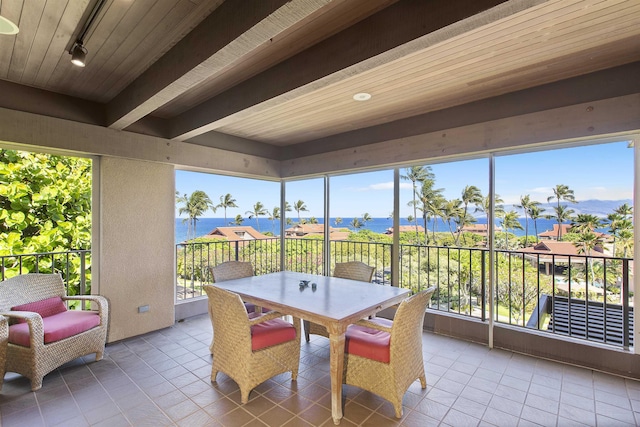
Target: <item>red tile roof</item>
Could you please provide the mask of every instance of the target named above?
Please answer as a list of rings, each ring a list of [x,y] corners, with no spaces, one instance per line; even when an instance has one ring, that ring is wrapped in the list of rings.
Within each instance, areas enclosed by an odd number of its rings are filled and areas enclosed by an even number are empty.
[[[272,238],[272,236],[265,235],[259,232],[250,226],[230,226],[226,227],[217,227],[205,236],[221,239],[225,239],[229,241],[234,241],[255,240]]]

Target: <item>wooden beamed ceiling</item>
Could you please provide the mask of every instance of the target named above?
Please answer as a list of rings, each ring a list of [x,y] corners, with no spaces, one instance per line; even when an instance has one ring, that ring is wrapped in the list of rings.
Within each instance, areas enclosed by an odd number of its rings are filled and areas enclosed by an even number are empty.
[[[466,122],[472,119],[473,105],[523,92],[542,93],[556,82],[569,81],[581,88],[580,78],[640,62],[640,2],[633,0],[359,0],[106,0],[83,42],[88,51],[86,68],[71,66],[69,50],[97,0],[16,0],[1,2],[0,14],[19,24],[19,35],[0,35],[0,107],[57,117],[127,131],[279,159],[376,142],[380,139],[411,135],[424,129],[423,118],[443,117],[444,111],[468,116]],[[351,97],[358,92],[370,92],[372,99],[361,103]]]

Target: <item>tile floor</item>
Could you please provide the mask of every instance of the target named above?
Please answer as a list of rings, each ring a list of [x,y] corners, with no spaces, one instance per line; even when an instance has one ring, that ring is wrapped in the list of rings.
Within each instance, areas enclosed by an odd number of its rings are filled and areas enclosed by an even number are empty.
[[[91,356],[74,361],[45,377],[43,388],[33,394],[27,380],[14,374],[7,375],[0,397],[1,427],[57,426],[331,426],[328,368],[328,339],[314,336],[311,343],[303,342],[299,380],[292,383],[288,375],[280,375],[259,386],[251,393],[249,403],[241,406],[239,390],[233,381],[220,373],[216,384],[210,382],[210,353],[211,326],[207,316],[199,316],[177,324],[173,327],[107,346],[104,360],[94,363]],[[403,419],[395,420],[391,405],[374,395],[349,386],[343,386],[344,404],[343,426],[563,426],[611,426],[640,424],[640,382],[515,354],[424,332],[424,352],[428,386],[424,391],[416,381],[405,395]]]

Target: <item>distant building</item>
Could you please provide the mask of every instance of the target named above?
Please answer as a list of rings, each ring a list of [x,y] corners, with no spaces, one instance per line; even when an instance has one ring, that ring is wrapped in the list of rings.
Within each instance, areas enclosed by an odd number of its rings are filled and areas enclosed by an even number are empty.
[[[558,236],[558,224],[553,224],[553,230],[547,230],[543,232],[538,234],[539,240],[557,240]],[[612,239],[611,235],[605,233],[594,231],[597,237],[604,242],[612,241],[610,240]],[[561,237],[571,232],[571,224],[564,224],[563,222],[561,229]]]
[[[525,258],[529,260],[534,264],[544,264],[546,274],[550,274],[554,265],[561,264],[584,264],[586,260],[585,256],[596,257],[601,258],[611,256],[604,253],[604,249],[599,246],[585,253],[579,252],[579,247],[572,242],[562,242],[547,240],[540,242],[534,246],[521,249],[518,251],[523,253]]]
[[[261,233],[250,226],[228,226],[226,227],[217,227],[209,233],[205,235],[205,237],[231,241],[245,241],[267,239],[273,238],[272,236],[268,236]]]
[[[302,238],[314,236],[324,237],[324,224],[297,224],[285,230],[285,237],[292,238]],[[342,229],[335,229],[329,225],[330,240],[334,241],[339,240],[346,240],[349,235],[350,231],[342,231]]]
[[[553,230],[547,230],[538,234],[539,240],[558,240],[558,224],[553,224]],[[561,224],[561,236],[567,234],[571,228],[571,224]]]

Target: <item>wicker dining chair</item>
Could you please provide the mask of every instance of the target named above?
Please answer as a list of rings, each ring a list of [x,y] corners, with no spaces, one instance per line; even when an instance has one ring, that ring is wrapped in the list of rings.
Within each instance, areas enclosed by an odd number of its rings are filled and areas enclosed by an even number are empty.
[[[251,262],[233,261],[226,261],[210,268],[211,274],[215,283],[253,276],[254,272],[253,266]],[[247,313],[255,313],[255,306],[250,303],[244,302]],[[211,311],[211,306],[209,306],[209,313],[211,321],[213,322],[213,317]],[[213,338],[210,347],[210,352],[213,353]]]
[[[59,274],[49,274],[31,273],[14,277],[0,282],[0,314],[10,319],[9,336],[5,358],[0,357],[0,365],[4,368],[4,372],[16,372],[30,379],[32,392],[40,389],[45,375],[67,362],[82,356],[95,353],[95,361],[102,360],[107,336],[109,308],[107,299],[97,295],[84,295],[66,296],[64,282]],[[71,300],[90,301],[95,304],[96,311],[82,310],[67,310],[62,302]],[[64,331],[83,331],[66,337]],[[53,304],[57,299],[55,310]],[[53,338],[59,335],[63,338]],[[89,327],[87,323],[95,326]]]
[[[207,294],[214,327],[213,358],[211,376],[211,381],[215,383],[218,372],[223,372],[234,380],[241,390],[241,403],[247,403],[251,390],[273,376],[290,371],[294,382],[297,378],[300,355],[300,319],[293,317],[293,324],[282,319],[283,314],[274,311],[252,318],[248,318],[240,296],[212,285],[204,285]]]
[[[336,263],[334,270],[333,277],[355,280],[367,282],[371,282],[375,268],[359,261],[349,261],[351,262]],[[310,342],[310,334],[320,335],[328,338],[329,336],[327,329],[323,326],[306,320],[304,322],[305,337],[306,341]]]
[[[416,379],[420,380],[422,389],[426,389],[426,379],[423,359],[422,346],[423,321],[426,308],[436,288],[431,287],[404,300],[399,306],[393,321],[380,318],[361,320],[347,328],[346,334],[343,383],[361,388],[378,395],[392,403],[397,418],[402,418],[402,403],[403,397],[409,387]]]

